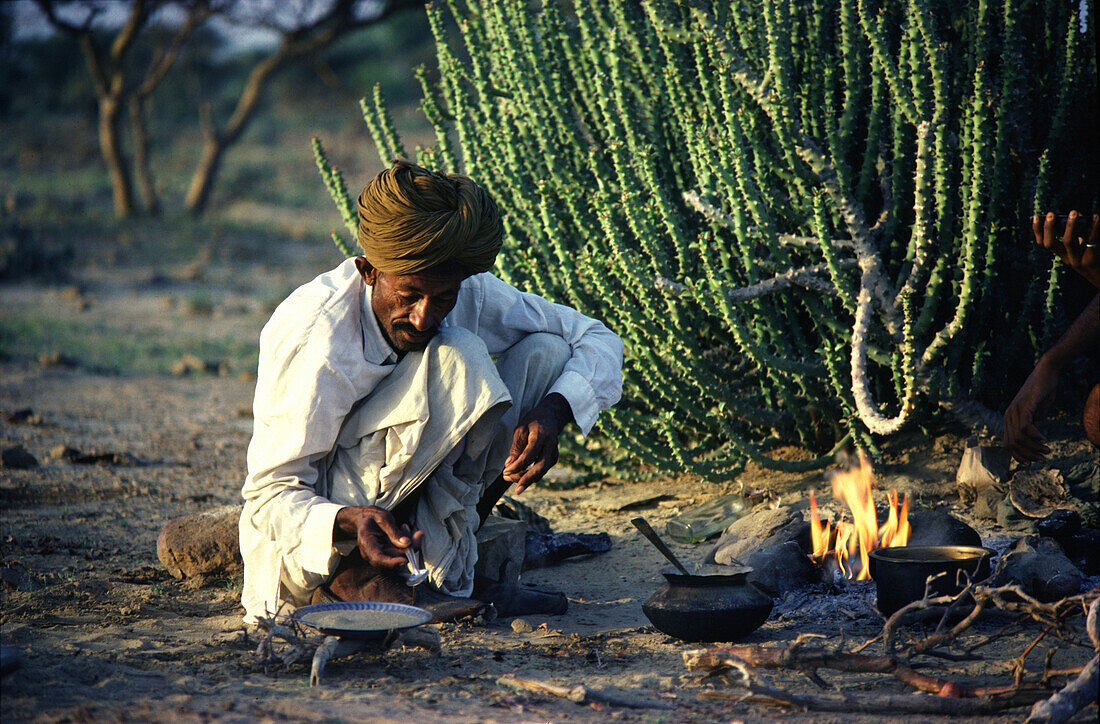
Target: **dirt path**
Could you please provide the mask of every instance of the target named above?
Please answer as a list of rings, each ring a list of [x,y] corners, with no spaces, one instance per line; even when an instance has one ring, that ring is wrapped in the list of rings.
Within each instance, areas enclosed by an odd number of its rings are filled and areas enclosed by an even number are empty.
[[[330,664],[323,687],[308,688],[308,664],[264,671],[251,662],[257,638],[240,625],[239,578],[195,590],[167,576],[155,557],[155,535],[168,518],[237,501],[251,424],[249,410],[252,387],[246,364],[233,360],[223,374],[107,373],[81,359],[72,368],[22,357],[0,362],[0,411],[33,410],[33,418],[0,426],[0,445],[22,445],[41,462],[34,470],[0,469],[0,557],[16,579],[3,585],[0,624],[3,643],[19,647],[23,665],[3,680],[4,721],[199,721],[434,720],[447,721],[726,721],[730,720],[873,721],[883,717],[808,714],[705,698],[708,691],[730,690],[723,681],[687,673],[681,653],[692,647],[651,629],[639,606],[659,585],[660,558],[628,522],[642,513],[661,531],[668,517],[726,491],[717,485],[686,486],[666,480],[635,484],[596,483],[569,491],[532,490],[523,499],[551,520],[556,530],[610,533],[614,543],[611,553],[526,573],[524,581],[568,594],[571,610],[561,617],[527,619],[536,631],[516,634],[508,621],[441,627],[441,654],[412,649],[360,655]],[[165,295],[180,297],[179,286],[154,288],[128,280],[143,277],[122,273],[112,278],[85,279],[83,293],[96,301],[79,315],[82,325],[144,337],[157,334],[173,351],[201,338],[254,340],[266,311],[261,282],[243,290],[214,287],[212,309],[184,314],[173,325],[157,319]],[[818,633],[830,641],[871,637],[881,628],[870,584],[859,584],[833,604],[787,608],[748,638],[749,643],[786,642],[803,633]],[[915,437],[889,452],[883,483],[909,490],[927,502],[953,498],[953,478],[963,441],[949,436],[934,440]],[[506,673],[674,705],[671,712],[588,705],[502,688],[496,680]],[[24,284],[0,287],[0,308],[28,310],[78,304],[58,289]],[[787,502],[799,500],[808,488],[824,489],[821,475],[793,476],[751,470],[742,477],[749,488],[770,487]],[[844,691],[869,695],[906,692],[900,685],[850,676],[826,676]],[[128,454],[111,464],[75,464],[49,455],[59,445],[88,452]],[[968,664],[966,680],[1006,680],[1003,662]],[[776,674],[773,682],[808,692],[814,688],[802,676]],[[1028,637],[1008,639],[990,653],[1004,658],[1023,647]],[[1054,444],[1060,455],[1076,454],[1068,432]],[[700,559],[706,548],[676,547],[685,558]],[[1021,709],[988,720],[1019,721]],[[978,627],[987,634],[1001,625],[993,620]],[[1032,656],[1041,667],[1042,647]]]

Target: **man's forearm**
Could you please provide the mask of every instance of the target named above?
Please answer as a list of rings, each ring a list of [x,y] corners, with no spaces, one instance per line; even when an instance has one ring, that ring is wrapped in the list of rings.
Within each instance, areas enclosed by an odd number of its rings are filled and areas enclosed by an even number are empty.
[[[574,421],[574,416],[571,406],[564,396],[559,393],[549,393],[540,403],[552,410],[560,422],[559,430]]]
[[[1098,293],[1087,306],[1057,343],[1046,352],[1040,360],[1041,364],[1049,365],[1054,369],[1059,370],[1090,349],[1095,349],[1100,341],[1100,293]]]

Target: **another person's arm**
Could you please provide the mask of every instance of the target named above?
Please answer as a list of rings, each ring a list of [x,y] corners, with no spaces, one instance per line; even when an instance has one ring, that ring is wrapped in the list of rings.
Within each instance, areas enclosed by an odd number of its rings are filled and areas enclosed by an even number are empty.
[[[1045,436],[1035,427],[1034,422],[1042,416],[1053,397],[1061,371],[1078,356],[1100,344],[1100,294],[1097,294],[1059,341],[1044,354],[1005,412],[1005,446],[1019,462],[1028,463],[1044,460],[1049,451]]]

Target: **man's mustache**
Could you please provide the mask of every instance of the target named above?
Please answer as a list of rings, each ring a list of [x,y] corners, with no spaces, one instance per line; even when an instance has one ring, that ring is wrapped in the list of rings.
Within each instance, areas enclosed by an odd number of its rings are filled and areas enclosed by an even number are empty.
[[[422,332],[412,325],[405,323],[395,323],[392,328],[396,332],[404,332],[416,337],[425,336],[434,336],[438,331],[438,325]]]

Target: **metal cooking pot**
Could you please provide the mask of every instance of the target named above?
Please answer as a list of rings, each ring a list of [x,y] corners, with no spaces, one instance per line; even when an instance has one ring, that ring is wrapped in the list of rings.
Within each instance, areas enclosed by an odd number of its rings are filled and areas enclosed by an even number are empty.
[[[772,599],[747,581],[747,575],[754,569],[750,567],[713,566],[705,568],[716,572],[685,575],[669,567],[661,571],[667,582],[645,601],[642,607],[646,616],[657,629],[674,637],[687,641],[724,642],[739,640],[758,628],[766,621],[772,609]]]
[[[965,572],[970,580],[982,580],[990,576],[990,558],[996,551],[983,547],[946,545],[942,546],[923,546],[889,547],[872,550],[869,554],[870,574],[876,584],[878,607],[881,613],[887,617],[909,603],[923,599],[927,577],[945,573],[930,584],[930,596],[955,595],[964,588],[966,578],[958,573]]]

